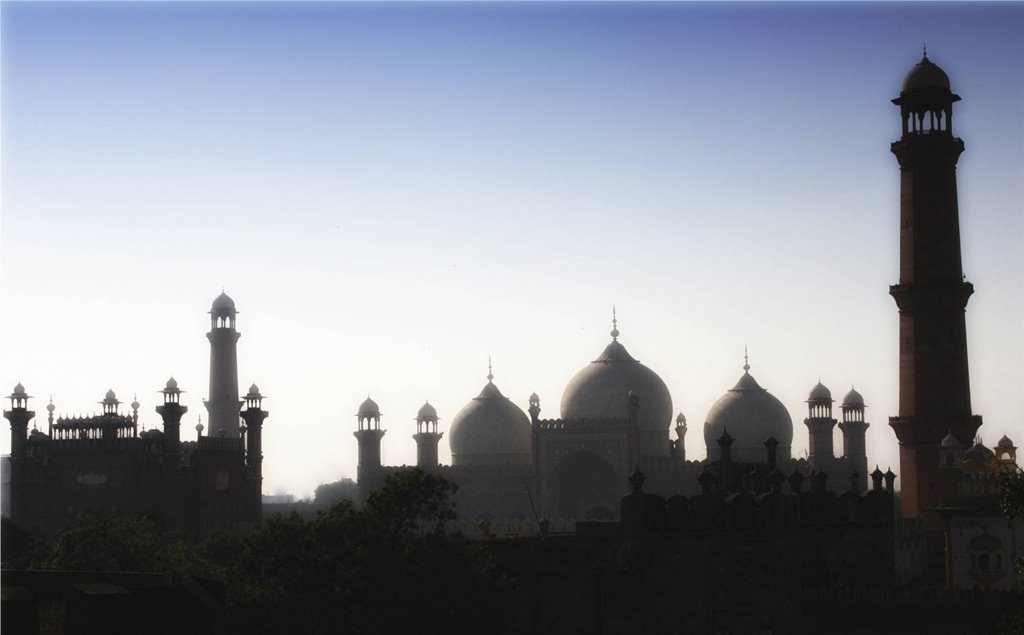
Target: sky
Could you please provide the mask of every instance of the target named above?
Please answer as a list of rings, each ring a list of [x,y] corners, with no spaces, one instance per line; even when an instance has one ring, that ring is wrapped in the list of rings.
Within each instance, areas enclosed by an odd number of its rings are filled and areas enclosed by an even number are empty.
[[[898,278],[898,166],[888,147],[901,133],[896,98],[903,75],[921,58],[923,44],[963,99],[954,107],[954,130],[967,146],[957,166],[964,273],[976,287],[967,309],[972,398],[988,446],[1004,434],[1024,440],[1024,3],[206,3],[3,3],[0,12],[0,386],[26,385],[42,428],[51,394],[58,414],[92,414],[109,386],[126,402],[137,393],[143,425],[159,428],[158,392],[172,374],[185,391],[186,431],[196,423],[209,382],[209,304],[224,289],[238,304],[240,388],[256,382],[265,395],[264,492],[310,496],[317,484],[356,475],[355,411],[368,394],[381,405],[385,464],[415,464],[414,417],[426,399],[439,410],[441,432],[485,384],[489,357],[498,388],[525,411],[529,393],[539,393],[543,418],[557,418],[563,388],[610,340],[612,306],[627,350],[662,377],[688,423],[687,458],[705,458],[702,424],[711,407],[741,376],[745,346],[756,380],[784,403],[795,422],[794,456],[807,448],[805,399],[820,377],[838,401],[854,385],[867,402],[869,464],[899,471],[897,442],[886,418],[897,413],[897,310],[887,290]],[[442,462],[450,458],[447,435],[439,445]]]

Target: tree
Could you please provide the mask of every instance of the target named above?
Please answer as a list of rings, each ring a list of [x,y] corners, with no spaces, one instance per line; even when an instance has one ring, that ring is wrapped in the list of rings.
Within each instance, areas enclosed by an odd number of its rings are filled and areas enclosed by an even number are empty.
[[[2,568],[7,569],[24,569],[29,567],[33,560],[43,556],[46,547],[44,543],[38,539],[25,529],[4,515],[0,520],[0,545],[2,545]]]
[[[458,633],[483,631],[483,624],[493,624],[494,612],[507,583],[481,545],[443,533],[443,521],[455,517],[451,500],[455,484],[417,468],[404,468],[390,476],[359,511],[345,500],[307,522],[297,515],[271,517],[257,531],[234,542],[224,536],[206,546],[207,555],[227,567],[232,629],[240,633],[283,632],[312,633],[389,633],[428,629]]]
[[[193,546],[188,544],[175,533],[164,529],[152,519],[124,516],[103,516],[91,513],[83,513],[76,518],[72,527],[64,532],[41,563],[40,568],[63,570],[165,572],[183,576],[208,576],[216,574]]]

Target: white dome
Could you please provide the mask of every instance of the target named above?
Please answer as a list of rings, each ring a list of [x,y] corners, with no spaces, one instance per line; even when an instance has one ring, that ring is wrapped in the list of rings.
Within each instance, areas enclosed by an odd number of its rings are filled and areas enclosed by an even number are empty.
[[[526,414],[499,391],[490,380],[483,388],[480,394],[460,410],[453,420],[449,434],[449,441],[453,465],[478,465],[529,464],[532,460],[532,445],[531,424]]]
[[[562,419],[592,419],[611,418],[620,419],[628,417],[627,395],[631,392],[639,398],[640,407],[637,417],[641,453],[648,456],[668,455],[669,449],[668,432],[673,422],[673,408],[671,396],[665,383],[656,373],[632,357],[621,343],[613,338],[599,357],[579,371],[569,382],[563,393],[560,409]]]
[[[709,459],[716,460],[720,459],[718,440],[726,431],[734,440],[732,447],[732,457],[735,462],[763,463],[768,459],[764,443],[771,436],[778,442],[777,459],[783,461],[790,459],[793,434],[792,420],[785,406],[776,398],[758,384],[745,367],[745,371],[735,386],[719,399],[708,413],[704,427],[704,436]]]

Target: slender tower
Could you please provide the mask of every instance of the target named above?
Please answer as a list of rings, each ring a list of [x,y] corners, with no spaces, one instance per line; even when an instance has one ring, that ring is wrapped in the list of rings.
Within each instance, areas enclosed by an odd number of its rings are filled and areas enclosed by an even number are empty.
[[[179,388],[176,380],[172,376],[167,382],[164,389],[160,391],[163,395],[163,405],[156,407],[156,412],[162,416],[164,432],[164,453],[176,457],[181,457],[181,443],[180,426],[182,417],[188,411],[188,407],[180,404],[180,396],[183,391]]]
[[[207,336],[211,346],[210,385],[208,400],[204,402],[208,412],[209,436],[239,437],[241,402],[239,398],[237,360],[237,342],[240,336],[236,329],[236,310],[234,301],[223,292],[214,301],[210,310],[211,320],[211,329]]]
[[[262,401],[264,397],[255,383],[250,386],[245,398],[246,408],[241,413],[244,422],[240,427],[241,434],[245,437],[246,461],[250,476],[250,495],[247,499],[248,513],[253,521],[260,520],[262,507],[262,429],[264,420],[269,416],[268,412],[262,409]]]
[[[417,432],[413,437],[417,444],[417,466],[424,468],[435,468],[438,464],[438,444],[443,435],[437,431],[438,416],[435,408],[427,401],[419,410],[416,418]]]
[[[677,436],[677,440],[676,444],[677,450],[677,456],[679,460],[685,462],[686,458],[685,447],[685,435],[687,431],[687,425],[686,418],[682,412],[679,412],[676,418],[676,425],[675,429]]]
[[[812,389],[807,400],[808,408],[808,417],[803,420],[808,429],[809,439],[809,450],[808,461],[809,469],[823,471],[832,472],[835,458],[833,439],[833,431],[837,423],[832,414],[832,407],[833,401],[830,390],[819,381]]]
[[[9,503],[11,519],[20,523],[26,522],[25,513],[24,492],[26,449],[28,434],[28,425],[35,415],[33,411],[28,410],[28,398],[32,398],[19,381],[10,395],[11,409],[3,412],[3,416],[10,421],[11,430],[10,479],[10,499]]]
[[[386,431],[380,429],[380,422],[381,414],[378,405],[369,397],[361,404],[357,413],[357,429],[353,434],[357,438],[358,448],[357,480],[359,489],[360,503],[364,502],[371,491],[382,484],[384,476],[381,461],[381,440]]]
[[[900,444],[903,517],[922,517],[926,531],[941,531],[941,519],[935,514],[922,514],[941,501],[938,467],[940,442],[949,431],[964,445],[973,438],[982,420],[971,413],[965,321],[965,307],[974,287],[965,280],[962,270],[955,168],[965,144],[952,133],[952,104],[961,99],[951,91],[948,75],[925,56],[904,78],[899,97],[891,101],[901,109],[902,137],[890,146],[900,165],[900,283],[889,288],[899,310],[899,415],[889,418]]]
[[[842,417],[842,422],[838,424],[843,436],[843,454],[849,464],[850,469],[856,471],[860,476],[860,491],[866,490],[867,482],[866,429],[871,426],[865,419],[865,404],[863,396],[857,391],[852,388],[844,397],[841,405]]]

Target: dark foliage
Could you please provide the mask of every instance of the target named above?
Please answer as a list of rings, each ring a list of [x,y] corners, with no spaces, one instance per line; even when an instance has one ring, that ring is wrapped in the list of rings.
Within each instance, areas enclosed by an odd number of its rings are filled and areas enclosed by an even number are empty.
[[[393,633],[420,630],[424,627],[451,632],[477,632],[493,621],[499,591],[507,584],[482,546],[441,532],[443,521],[454,517],[451,500],[454,483],[416,468],[407,468],[393,474],[360,511],[345,500],[307,522],[296,514],[270,517],[259,530],[245,537],[222,535],[214,537],[205,547],[207,557],[228,571],[232,630],[242,633]]]
[[[351,479],[343,479],[343,480],[331,483],[321,484],[315,489],[313,504],[318,508],[325,508],[345,500],[356,500],[358,493],[358,487],[355,481]]]
[[[166,530],[152,519],[122,516],[103,516],[84,512],[76,518],[74,525],[63,534],[44,559],[36,563],[36,568],[61,570],[163,572],[180,576],[209,576],[216,573],[194,548],[173,532]]]
[[[1006,517],[1011,519],[1024,518],[1024,474],[1019,469],[1014,475],[1004,477],[1001,483],[999,504],[1001,510]],[[998,632],[1002,635],[1024,635],[1024,607],[1017,607],[1004,616],[998,627]],[[1019,585],[1024,589],[1024,558],[1016,558],[1015,567]]]
[[[200,547],[189,544],[150,519],[82,514],[53,547],[40,550],[28,534],[4,518],[4,559],[35,554],[33,567],[44,569],[108,571],[168,572],[180,578],[194,576],[220,580],[227,586],[229,631],[251,635],[262,633],[400,633],[428,629],[456,633],[494,631],[499,602],[511,584],[495,565],[484,545],[443,533],[443,522],[455,517],[451,498],[456,486],[452,482],[416,468],[404,468],[388,478],[359,511],[346,499],[308,521],[295,514],[275,515],[247,534],[217,533]]]
[[[7,569],[25,569],[29,567],[33,560],[43,557],[47,546],[22,527],[4,515],[0,520],[0,554],[2,554],[2,568]]]

